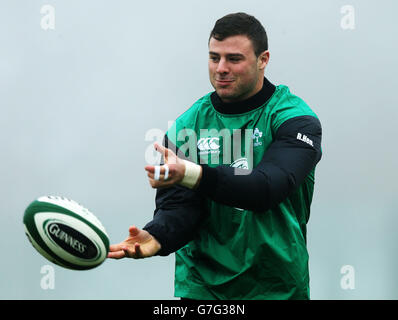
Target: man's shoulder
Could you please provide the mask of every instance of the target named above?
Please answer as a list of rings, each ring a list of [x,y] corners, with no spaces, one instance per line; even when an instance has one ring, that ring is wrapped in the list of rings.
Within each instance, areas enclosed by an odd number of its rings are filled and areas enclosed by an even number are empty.
[[[278,85],[277,88],[278,94],[277,92],[278,98],[276,104],[277,109],[284,109],[288,106],[288,109],[296,109],[298,113],[299,112],[301,111],[308,112],[313,112],[307,103],[304,99],[291,92],[290,88],[288,86],[284,85]]]
[[[273,121],[273,126],[275,130],[285,121],[294,117],[305,116],[312,116],[318,118],[316,114],[307,103],[305,100],[291,92],[288,86],[284,85],[277,85],[277,91],[275,97],[274,104],[273,102],[271,110]]]

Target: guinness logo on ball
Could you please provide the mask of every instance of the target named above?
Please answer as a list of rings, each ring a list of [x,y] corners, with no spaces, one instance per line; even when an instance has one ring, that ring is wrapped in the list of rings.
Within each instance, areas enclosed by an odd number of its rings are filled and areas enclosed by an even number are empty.
[[[80,258],[87,259],[92,259],[96,257],[98,253],[98,251],[94,243],[81,233],[70,227],[66,225],[59,223],[51,223],[47,225],[47,231],[52,240],[58,244],[63,249],[71,254]]]

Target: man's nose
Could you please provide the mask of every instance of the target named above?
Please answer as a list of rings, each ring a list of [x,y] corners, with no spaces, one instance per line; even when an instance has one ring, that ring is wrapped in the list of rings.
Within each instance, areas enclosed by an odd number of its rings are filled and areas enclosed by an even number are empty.
[[[220,59],[218,64],[217,67],[216,72],[218,73],[222,73],[224,74],[229,72],[229,69],[227,63],[225,59]]]

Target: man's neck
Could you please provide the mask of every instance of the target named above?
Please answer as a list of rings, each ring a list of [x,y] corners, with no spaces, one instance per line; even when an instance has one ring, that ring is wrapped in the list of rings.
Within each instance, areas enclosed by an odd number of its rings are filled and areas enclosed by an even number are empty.
[[[253,88],[250,92],[242,94],[241,96],[230,99],[220,98],[221,99],[223,103],[235,103],[243,101],[248,99],[256,94],[262,89],[264,81],[264,76],[259,79],[258,80],[254,89]]]

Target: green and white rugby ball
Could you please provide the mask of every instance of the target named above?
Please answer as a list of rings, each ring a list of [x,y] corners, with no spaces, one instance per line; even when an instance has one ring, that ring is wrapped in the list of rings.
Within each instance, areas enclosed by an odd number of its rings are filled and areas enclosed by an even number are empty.
[[[55,196],[44,196],[35,200],[26,208],[23,219],[26,235],[38,252],[50,261],[60,266],[71,269],[78,270],[84,270],[91,269],[98,266],[106,259],[109,249],[109,239],[105,229],[99,220],[88,210],[76,202],[67,198]]]

